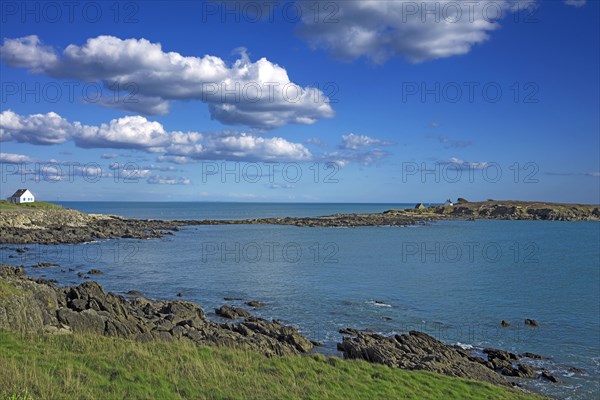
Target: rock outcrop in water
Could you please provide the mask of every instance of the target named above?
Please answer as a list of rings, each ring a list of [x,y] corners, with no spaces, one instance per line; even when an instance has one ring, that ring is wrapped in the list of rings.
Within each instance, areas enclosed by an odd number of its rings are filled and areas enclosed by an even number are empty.
[[[26,278],[22,269],[0,265],[0,330],[23,332],[42,332],[62,334],[75,333],[87,333],[128,338],[139,340],[189,340],[199,345],[210,345],[243,348],[257,351],[269,356],[279,356],[310,353],[313,348],[312,342],[301,335],[295,328],[279,323],[249,316],[238,324],[220,324],[207,319],[203,310],[197,304],[181,301],[152,301],[141,298],[130,299],[106,292],[96,282],[86,282],[78,286],[60,288]]]
[[[344,329],[339,332],[345,335],[342,342],[338,344],[338,350],[342,352],[344,357],[350,359],[359,359],[387,365],[391,367],[412,370],[425,370],[452,376],[478,380],[500,385],[508,385],[512,383],[503,377],[531,379],[541,378],[557,383],[561,381],[544,369],[539,371],[532,366],[522,362],[521,357],[515,354],[499,349],[486,348],[482,350],[487,358],[480,357],[460,347],[445,344],[422,332],[412,331],[407,334],[397,335],[387,337],[369,332],[365,332],[352,329]],[[532,358],[542,357],[531,353],[524,353],[523,357]]]

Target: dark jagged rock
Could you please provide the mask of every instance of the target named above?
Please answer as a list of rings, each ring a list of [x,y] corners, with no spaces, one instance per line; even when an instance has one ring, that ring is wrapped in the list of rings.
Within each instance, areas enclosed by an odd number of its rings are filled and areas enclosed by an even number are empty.
[[[501,321],[501,326],[504,327],[510,327],[511,325],[508,321],[504,320]]]
[[[223,318],[235,320],[235,319],[244,318],[250,317],[250,313],[243,309],[238,307],[224,305],[219,308],[215,309],[215,313]]]
[[[360,334],[362,332],[358,330],[350,328],[346,328],[339,330],[339,333],[343,335],[347,335],[356,336]]]
[[[143,292],[135,290],[129,290],[126,294],[133,296],[142,296],[143,294]]]
[[[104,273],[100,270],[96,269],[92,269],[87,272],[88,275],[101,275]]]
[[[570,367],[567,369],[571,372],[579,374],[583,374],[587,373],[583,369],[575,367]]]
[[[538,321],[534,319],[525,319],[524,324],[525,322],[525,325],[533,327],[538,327],[539,325]]]
[[[246,306],[247,305],[254,308],[258,308],[267,306],[267,304],[262,302],[253,300],[253,301],[246,302]]]
[[[485,348],[484,350],[483,348],[483,353],[487,354],[489,359],[498,359],[508,361],[517,361],[520,359],[517,355],[510,352],[498,349],[489,348]]]
[[[528,352],[526,352],[521,355],[521,356],[527,358],[541,360],[545,359],[545,357],[534,353]]]
[[[534,379],[538,377],[538,371],[533,366],[523,363],[517,363],[520,359],[518,355],[504,350],[489,348],[482,349],[487,358],[482,358],[461,347],[447,345],[424,333],[412,331],[407,334],[386,337],[380,335],[352,329],[344,329],[339,331],[344,335],[342,342],[337,344],[338,350],[342,352],[345,358],[354,359],[361,359],[371,362],[383,364],[393,367],[412,370],[426,370],[452,376],[474,379],[502,385],[518,385],[514,380],[510,381],[503,377],[529,379]],[[544,379],[553,380],[559,380],[544,369],[539,372]],[[531,353],[524,353],[533,356],[537,356]]]
[[[451,346],[445,344],[422,332],[411,331],[407,334],[386,337],[379,335],[359,332],[353,337],[344,337],[342,343],[338,343],[338,348],[347,359],[361,359],[376,363],[384,364],[393,367],[412,370],[426,370],[452,376],[474,379],[501,385],[510,385],[507,381],[494,371],[471,359]]]
[[[524,364],[520,364],[515,368],[511,367],[507,368],[503,368],[501,371],[502,375],[523,378],[532,379],[537,377],[537,373],[534,367]]]
[[[33,268],[42,268],[55,267],[59,266],[59,264],[46,262],[40,262],[33,266]]]
[[[559,378],[552,374],[548,371],[544,369],[543,371],[542,369],[541,378],[542,378],[551,382],[556,383],[561,383],[561,381]]]
[[[207,319],[203,310],[197,304],[181,301],[152,301],[138,297],[130,299],[104,291],[100,285],[94,282],[85,282],[77,286],[59,288],[34,281],[25,276],[22,269],[0,265],[0,277],[11,290],[11,296],[0,296],[0,329],[20,332],[79,333],[88,333],[129,338],[142,341],[155,340],[190,340],[199,345],[209,345],[235,347],[258,351],[268,356],[281,356],[312,352],[314,345],[294,328],[277,322],[253,317],[243,310],[247,316],[240,324],[218,324]]]

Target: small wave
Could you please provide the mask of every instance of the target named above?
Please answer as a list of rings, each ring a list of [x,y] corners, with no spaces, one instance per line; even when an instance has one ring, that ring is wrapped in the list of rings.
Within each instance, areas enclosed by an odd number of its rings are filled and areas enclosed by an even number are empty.
[[[458,346],[464,350],[471,350],[475,348],[473,345],[466,344],[460,343],[462,342],[458,342],[457,341],[456,346]]]
[[[384,303],[380,301],[374,301],[370,300],[372,301],[367,301],[366,304],[372,305],[374,306],[390,308],[392,307],[392,305]]]
[[[86,241],[78,243],[79,244],[88,245],[86,244],[91,244],[100,243],[108,241],[108,239],[103,239],[105,240],[99,239],[94,239],[92,240]]]

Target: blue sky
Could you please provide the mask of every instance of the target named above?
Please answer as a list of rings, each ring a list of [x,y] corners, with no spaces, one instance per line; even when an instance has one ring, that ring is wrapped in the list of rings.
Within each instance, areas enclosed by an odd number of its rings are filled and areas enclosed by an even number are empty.
[[[407,202],[438,202],[459,196],[474,200],[491,198],[600,203],[599,2],[578,0],[517,2],[504,0],[470,2],[436,1],[428,2],[396,1],[352,1],[76,2],[73,9],[62,3],[2,2],[0,153],[3,198],[19,187],[29,187],[40,199],[55,200]]]

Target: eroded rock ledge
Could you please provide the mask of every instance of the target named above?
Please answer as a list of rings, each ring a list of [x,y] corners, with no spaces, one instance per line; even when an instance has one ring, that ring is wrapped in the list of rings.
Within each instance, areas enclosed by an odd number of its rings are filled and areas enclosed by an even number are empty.
[[[199,345],[227,346],[254,350],[269,356],[280,356],[311,353],[314,344],[298,332],[295,328],[279,323],[249,316],[239,323],[217,323],[207,319],[203,310],[197,304],[181,301],[152,301],[141,298],[130,299],[104,291],[100,285],[94,282],[86,282],[78,286],[60,288],[28,279],[21,268],[0,265],[0,329],[8,331],[64,334],[73,333],[87,333],[143,340],[189,340]]]
[[[531,353],[525,353],[520,356],[503,350],[489,348],[483,349],[483,357],[478,356],[469,351],[457,346],[447,345],[424,333],[416,331],[412,331],[407,334],[397,335],[387,337],[381,335],[349,329],[339,331],[345,335],[342,342],[338,344],[338,350],[342,352],[345,358],[352,359],[360,359],[375,363],[385,364],[390,367],[412,370],[425,370],[451,376],[478,380],[500,385],[508,385],[512,383],[504,377],[531,379],[545,379],[555,383],[560,383],[559,379],[546,370],[542,369],[538,370],[523,361],[523,359],[540,359],[541,356]]]

